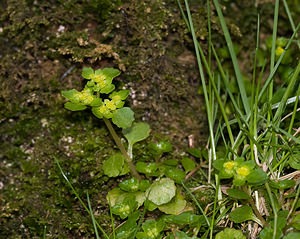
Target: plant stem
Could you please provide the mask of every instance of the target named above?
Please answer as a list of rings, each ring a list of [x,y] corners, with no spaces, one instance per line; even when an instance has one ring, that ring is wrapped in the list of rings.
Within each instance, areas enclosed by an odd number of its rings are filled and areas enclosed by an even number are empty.
[[[265,185],[266,188],[268,193],[271,204],[273,211],[274,216],[273,233],[273,237],[271,238],[275,239],[276,238],[277,230],[277,222],[278,218],[277,209],[275,205],[274,198],[273,198],[271,190],[269,186],[268,182],[266,182]]]
[[[126,161],[131,172],[132,176],[136,177],[139,181],[141,181],[141,177],[137,171],[136,170],[135,166],[132,161],[132,160],[129,156],[119,137],[118,136],[109,120],[105,118],[103,118],[104,121],[108,129],[116,144],[125,158]]]
[[[263,227],[268,226],[269,226],[269,225],[262,216],[256,206],[253,200],[246,187],[247,186],[242,186],[244,192],[248,194],[249,195],[249,199],[248,200],[254,212],[257,217],[261,222],[263,226]]]

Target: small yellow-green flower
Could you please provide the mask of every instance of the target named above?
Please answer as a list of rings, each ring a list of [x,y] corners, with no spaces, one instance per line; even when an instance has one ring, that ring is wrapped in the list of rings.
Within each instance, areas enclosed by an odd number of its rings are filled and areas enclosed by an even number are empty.
[[[248,167],[244,166],[240,167],[236,170],[236,171],[238,175],[238,176],[245,177],[249,175],[250,173],[250,169]]]
[[[73,101],[77,103],[81,103],[82,104],[87,105],[91,104],[94,100],[94,97],[92,91],[88,89],[83,90],[82,92],[78,92],[74,93],[73,99],[74,99]]]
[[[119,211],[121,213],[129,213],[130,211],[130,206],[129,205],[125,205],[121,207],[120,206]]]
[[[113,78],[119,75],[120,71],[116,69],[112,68],[109,68],[99,69],[95,71],[91,68],[90,67],[88,68],[84,68],[82,74],[82,76],[86,79],[91,80],[88,84],[88,86],[93,88],[93,90],[102,93],[107,94],[113,91],[115,87],[112,83]]]
[[[105,87],[111,83],[111,81],[107,80],[103,74],[99,74],[101,75],[94,75],[96,76],[92,77],[92,81],[93,80],[99,85],[100,89],[104,88]]]
[[[106,99],[105,98],[104,103],[108,109],[113,110],[115,110],[117,107],[114,101]]]
[[[229,162],[225,162],[223,165],[224,168],[226,173],[231,175],[232,174],[234,173],[234,169],[236,165],[237,164],[233,161],[227,161]]]
[[[159,234],[159,232],[157,228],[155,227],[146,232],[147,236],[149,236],[151,238],[156,238]]]
[[[284,49],[280,46],[278,46],[275,51],[275,55],[278,57],[281,56],[284,51]]]

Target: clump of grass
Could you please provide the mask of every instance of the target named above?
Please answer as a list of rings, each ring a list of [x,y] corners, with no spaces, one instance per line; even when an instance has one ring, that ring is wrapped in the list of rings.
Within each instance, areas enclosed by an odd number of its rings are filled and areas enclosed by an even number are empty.
[[[296,28],[286,1],[283,2],[294,34],[288,40],[283,51],[276,60],[276,48],[279,1],[275,1],[274,16],[274,26],[272,38],[271,54],[264,62],[263,66],[259,68],[257,62],[259,47],[260,19],[258,15],[255,56],[252,68],[252,74],[251,95],[248,94],[231,38],[218,0],[213,1],[227,45],[235,75],[229,77],[218,56],[211,36],[210,21],[210,2],[207,1],[209,38],[208,60],[206,57],[196,37],[188,1],[184,0],[186,13],[179,0],[177,0],[180,10],[193,39],[203,91],[209,125],[209,145],[208,149],[210,153],[209,161],[208,182],[215,188],[216,196],[212,211],[212,217],[210,225],[210,238],[214,237],[215,226],[224,226],[228,218],[228,214],[224,204],[235,197],[231,208],[250,205],[255,214],[242,218],[245,211],[234,210],[229,214],[229,219],[234,222],[236,227],[245,229],[246,223],[250,223],[249,234],[254,235],[258,233],[258,228],[253,221],[259,222],[261,231],[260,238],[280,238],[287,234],[288,229],[295,230],[292,225],[286,223],[282,226],[280,221],[293,217],[299,194],[299,185],[297,190],[293,178],[299,168],[299,129],[294,129],[299,123],[296,117],[298,106],[300,88],[299,83],[300,62],[295,66],[293,71],[279,101],[273,104],[274,96],[274,88],[283,89],[283,86],[275,85],[276,73],[286,53],[297,34],[300,24]],[[241,176],[237,175],[238,180],[234,179],[229,186],[235,190],[241,190],[225,194],[221,192],[222,182],[221,178],[232,178],[235,173],[245,173],[242,184]],[[251,168],[249,172],[241,170],[241,166],[237,166],[241,159],[249,163],[255,164],[257,172],[261,172],[261,182],[258,182],[259,174],[251,176]],[[228,82],[233,82],[237,84],[239,93],[237,94],[232,92]],[[232,162],[232,175],[226,174],[225,162]],[[285,189],[294,192],[294,196],[286,199],[283,194]],[[232,111],[229,115],[225,110],[227,105],[232,105]],[[269,211],[262,211],[259,207],[268,207]],[[288,207],[279,206],[284,202],[289,203]],[[219,170],[212,170],[213,164],[222,166],[216,166]],[[216,63],[218,69],[213,69],[212,62]],[[245,198],[242,199],[243,192],[246,192]],[[266,68],[267,61],[271,67]],[[214,220],[216,216],[220,216],[218,220]],[[293,103],[293,108],[287,105]],[[264,216],[270,214],[269,219]],[[255,182],[251,180],[256,177]],[[284,123],[289,120],[289,124]],[[263,201],[258,199],[263,197]],[[257,70],[261,71],[257,74]]]

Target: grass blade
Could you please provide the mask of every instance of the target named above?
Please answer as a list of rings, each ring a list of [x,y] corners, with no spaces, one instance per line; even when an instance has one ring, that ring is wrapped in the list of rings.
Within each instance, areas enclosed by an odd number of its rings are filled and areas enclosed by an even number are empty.
[[[93,211],[91,205],[88,192],[87,193],[87,198],[89,210],[91,217],[95,233],[97,239],[101,239],[100,238],[98,234],[98,231],[96,226],[96,222],[95,220]]]
[[[236,55],[234,50],[233,45],[228,29],[226,25],[225,20],[218,2],[218,0],[213,0],[215,6],[217,11],[222,29],[226,40],[227,44],[231,57],[236,77],[239,88],[240,91],[243,104],[246,115],[250,114],[250,108],[246,92],[244,83],[238,63]]]
[[[69,180],[63,171],[56,157],[53,157],[59,169],[59,170],[66,181],[68,185],[71,189],[72,191],[78,199],[84,208],[90,215],[91,216],[92,216],[89,209],[88,208],[80,197],[76,190],[74,188]],[[108,235],[107,235],[103,229],[96,220],[95,222],[100,231],[102,232],[106,239],[109,239]]]

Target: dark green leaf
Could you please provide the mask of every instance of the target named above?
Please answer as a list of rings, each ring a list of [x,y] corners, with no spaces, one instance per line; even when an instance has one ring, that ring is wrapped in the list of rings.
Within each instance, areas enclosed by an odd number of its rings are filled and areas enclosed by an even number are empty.
[[[201,158],[202,156],[201,150],[200,150],[196,148],[188,148],[186,151],[193,156],[197,158]]]
[[[128,220],[122,225],[116,229],[116,234],[115,234],[117,239],[127,239],[132,237],[134,232],[135,232],[136,226],[137,228],[137,224],[136,222],[140,215],[140,213],[141,212],[137,211],[130,215],[129,214]]]
[[[176,166],[180,163],[176,160],[174,159],[168,159],[170,160],[164,160],[162,163],[165,165],[172,166]]]
[[[163,217],[163,219],[166,223],[183,225],[196,226],[198,226],[202,224],[205,224],[206,222],[203,215],[200,216],[200,215],[193,214],[192,212],[184,212],[178,215],[168,215]]]
[[[129,192],[134,192],[139,190],[139,181],[135,178],[130,178],[132,179],[125,180],[119,183],[119,187],[123,190]]]
[[[150,184],[149,180],[141,180],[139,186],[139,190],[144,191],[145,191],[149,188],[151,184]]]
[[[248,183],[253,184],[261,184],[265,183],[267,179],[267,174],[260,168],[258,168],[254,170],[247,176],[247,179]]]
[[[291,232],[282,239],[296,239],[300,238],[300,232]]]
[[[295,180],[278,180],[277,182],[273,180],[270,180],[270,186],[274,188],[282,190],[290,188],[294,186],[295,186],[296,182]]]
[[[180,183],[185,179],[186,175],[187,174],[183,171],[177,168],[173,167],[167,167],[164,173],[166,177],[173,179],[175,182],[179,184]]]
[[[242,206],[237,208],[229,214],[229,219],[234,222],[236,223],[240,223],[248,220],[252,220],[254,216],[252,209],[250,206]]]
[[[183,158],[181,163],[184,168],[186,172],[189,172],[196,168],[196,164],[192,159],[188,157],[185,157]]]
[[[236,189],[229,188],[231,189],[227,189],[227,192],[230,197],[237,199],[248,199],[250,198],[248,194],[240,190]]]
[[[245,237],[242,232],[239,230],[238,230],[231,228],[226,228],[226,229],[220,232],[216,235],[215,239],[246,239],[246,235]]]
[[[171,235],[166,238],[167,239],[179,239],[177,238],[184,239],[197,239],[197,237],[190,237],[185,233],[180,231],[176,231],[175,234],[176,237],[173,236],[175,235]]]
[[[157,175],[157,171],[158,167],[156,163],[150,163],[148,164],[144,162],[137,162],[136,166],[136,170],[139,172],[144,174],[148,176],[155,176]]]
[[[164,153],[172,151],[172,145],[167,141],[160,141],[157,143],[152,143],[154,142],[149,143],[148,148],[151,153],[155,156],[160,156]]]
[[[78,111],[85,110],[87,107],[84,105],[79,104],[70,102],[66,102],[64,105],[65,108],[72,111]]]
[[[293,168],[297,170],[300,170],[300,153],[295,153],[297,154],[292,154],[289,160],[289,165]]]
[[[117,125],[120,128],[125,129],[131,127],[132,123],[134,120],[134,112],[128,107],[123,107],[125,108],[117,109],[114,113],[112,119],[113,123]]]
[[[103,165],[103,169],[105,174],[110,177],[115,177],[119,176],[122,170],[124,163],[124,157],[123,155],[119,153],[115,153],[106,160],[104,160]]]

